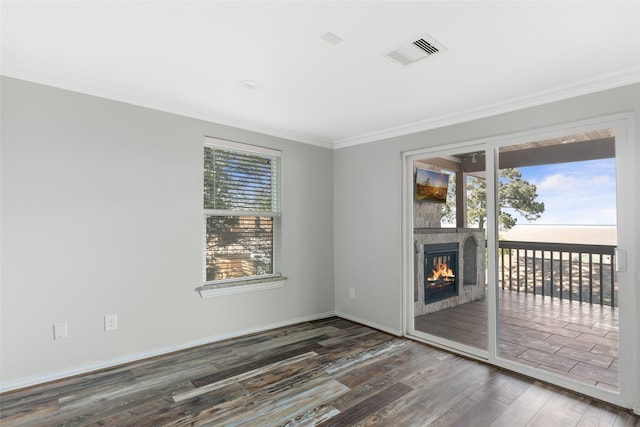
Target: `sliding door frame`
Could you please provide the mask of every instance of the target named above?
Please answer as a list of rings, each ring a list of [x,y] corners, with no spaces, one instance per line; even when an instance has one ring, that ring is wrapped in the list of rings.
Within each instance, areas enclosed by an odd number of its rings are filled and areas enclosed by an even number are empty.
[[[405,335],[444,349],[454,351],[465,356],[484,361],[490,360],[488,351],[415,330],[413,326],[414,310],[412,286],[414,270],[413,241],[413,162],[426,156],[433,157],[445,157],[465,151],[480,151],[485,149],[483,143],[471,143],[453,144],[447,146],[409,152],[403,154],[403,254],[404,277],[411,279],[408,284],[403,282],[403,300],[404,314],[403,331]]]
[[[403,332],[407,337],[446,349],[470,357],[487,361],[496,366],[548,382],[586,395],[640,412],[640,296],[637,287],[638,267],[634,261],[638,259],[634,211],[637,204],[637,184],[640,177],[634,166],[636,143],[634,117],[631,113],[625,113],[510,134],[406,152],[402,154],[402,263]],[[615,128],[617,210],[618,241],[618,257],[626,256],[627,271],[617,271],[619,299],[619,388],[617,392],[596,387],[500,357],[498,350],[499,309],[497,300],[498,242],[497,211],[497,175],[498,153],[500,147],[574,134],[604,128]],[[413,282],[414,278],[413,245],[413,161],[420,158],[455,154],[463,152],[484,150],[486,154],[487,186],[487,219],[488,283],[493,285],[487,287],[488,309],[488,351],[482,351],[440,338],[415,332],[413,321]]]

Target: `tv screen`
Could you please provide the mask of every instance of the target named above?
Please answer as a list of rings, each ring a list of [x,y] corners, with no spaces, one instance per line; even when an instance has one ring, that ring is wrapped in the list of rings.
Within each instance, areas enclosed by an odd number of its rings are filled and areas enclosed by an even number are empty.
[[[446,203],[449,175],[445,173],[419,168],[416,169],[415,190],[415,201],[422,202]]]

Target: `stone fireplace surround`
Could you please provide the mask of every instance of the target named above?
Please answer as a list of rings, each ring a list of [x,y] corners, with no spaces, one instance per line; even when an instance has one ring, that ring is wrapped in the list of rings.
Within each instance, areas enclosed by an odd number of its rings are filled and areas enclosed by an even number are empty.
[[[415,248],[414,263],[415,272],[414,289],[414,316],[426,314],[449,308],[485,297],[485,249],[484,230],[475,228],[414,228],[414,244]],[[425,305],[424,284],[425,275],[424,268],[424,245],[443,243],[458,243],[458,264],[457,268],[458,284],[458,292],[456,296]]]

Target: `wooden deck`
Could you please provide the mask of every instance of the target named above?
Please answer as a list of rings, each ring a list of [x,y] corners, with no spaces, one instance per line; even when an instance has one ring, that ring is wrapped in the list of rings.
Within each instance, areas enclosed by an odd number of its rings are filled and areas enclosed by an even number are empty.
[[[0,395],[0,425],[5,426],[168,426],[202,425],[213,426],[457,426],[575,426],[580,425],[639,426],[640,419],[626,411],[480,363],[406,339],[395,337],[336,317],[223,341],[94,373]]]
[[[517,362],[554,372],[582,382],[611,390],[618,390],[618,309],[610,307],[540,296],[505,290],[499,290],[500,317],[499,332],[500,354]],[[431,314],[415,317],[416,330],[452,340],[478,348],[487,349],[487,302],[483,299]]]

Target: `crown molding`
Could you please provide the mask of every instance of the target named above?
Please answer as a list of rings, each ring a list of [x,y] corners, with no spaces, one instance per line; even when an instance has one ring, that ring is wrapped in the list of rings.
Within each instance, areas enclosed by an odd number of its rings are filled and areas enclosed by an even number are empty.
[[[151,99],[145,99],[128,94],[99,87],[84,84],[68,79],[5,64],[0,64],[0,74],[4,76],[71,91],[106,99],[187,117],[259,133],[325,148],[334,148],[331,140],[312,136],[288,130],[257,123],[247,120],[220,115],[200,109],[166,103]]]
[[[612,73],[501,102],[397,126],[333,141],[237,118],[225,117],[203,110],[164,103],[158,100],[144,99],[120,92],[83,84],[68,79],[0,63],[0,74],[5,76],[107,99],[236,128],[330,149],[339,149],[406,135],[520,110],[545,104],[640,82],[640,66],[618,72]]]
[[[507,113],[593,93],[640,82],[640,66],[630,69],[601,76],[592,79],[588,79],[547,90],[497,103],[490,104],[477,108],[470,109],[455,113],[410,123],[360,135],[341,139],[334,141],[333,148],[339,149],[419,132]]]

